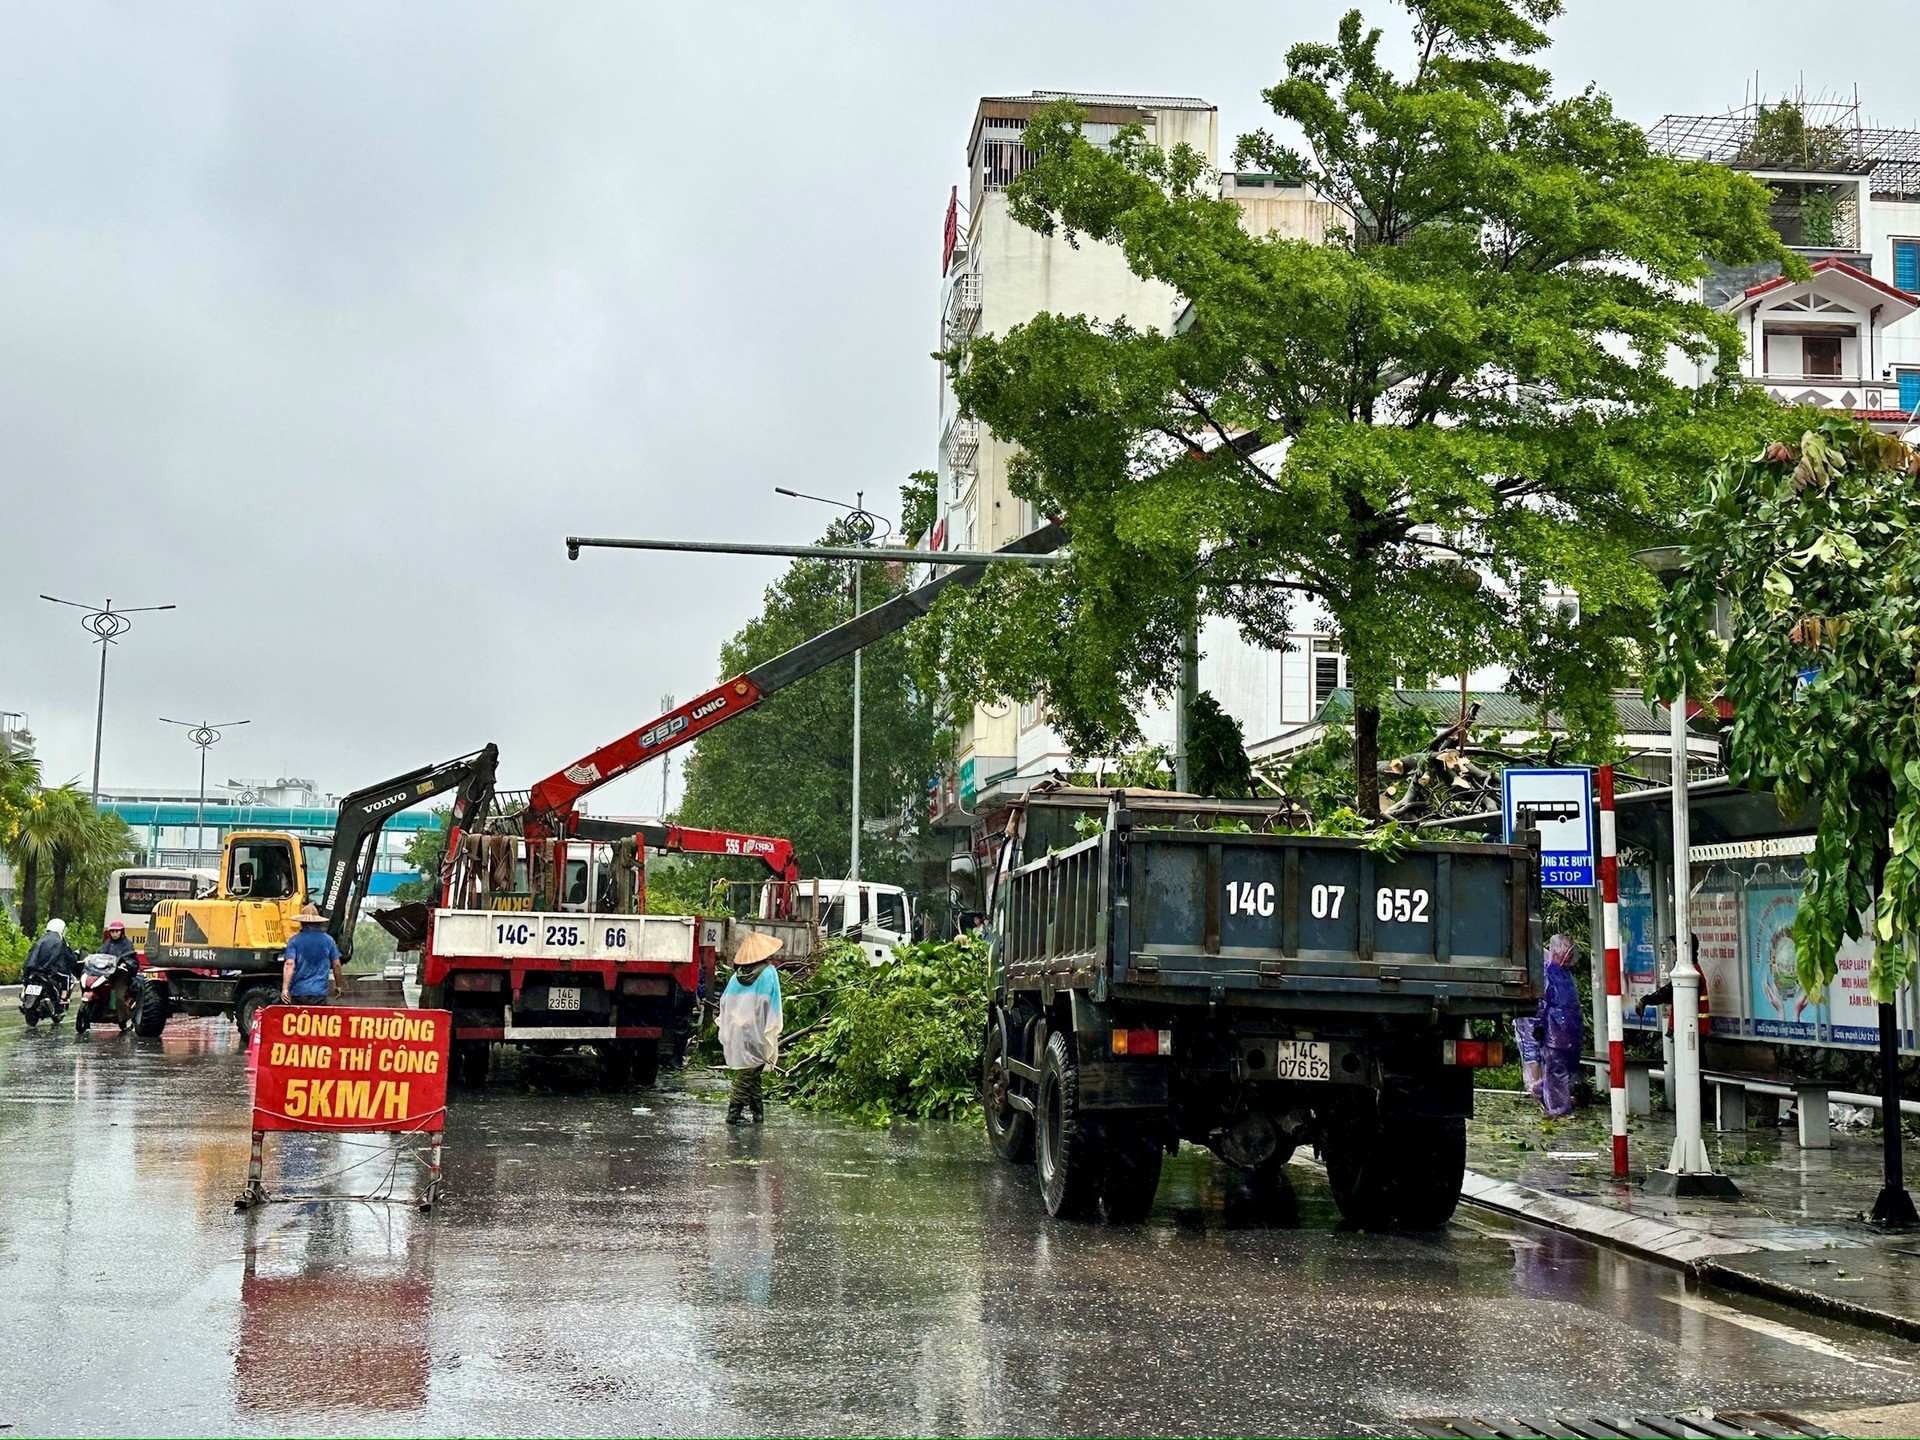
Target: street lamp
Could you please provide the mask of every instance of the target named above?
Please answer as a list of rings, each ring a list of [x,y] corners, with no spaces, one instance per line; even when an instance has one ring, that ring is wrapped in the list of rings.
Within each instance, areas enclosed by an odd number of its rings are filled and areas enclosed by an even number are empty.
[[[173,604],[115,610],[110,598],[103,607],[96,607],[41,594],[43,600],[86,611],[81,623],[95,638],[101,649],[99,682],[97,699],[95,748],[92,778],[91,801],[97,808],[99,796],[105,685],[106,680],[107,648],[133,625],[126,617],[131,614],[175,609]]]
[[[1738,1188],[1728,1176],[1714,1170],[1706,1151],[1702,1130],[1699,1008],[1702,980],[1693,952],[1690,924],[1690,827],[1685,676],[1671,705],[1669,719],[1671,780],[1674,962],[1669,978],[1672,984],[1673,1060],[1669,1076],[1677,1126],[1667,1167],[1649,1172],[1643,1187],[1648,1193],[1677,1196],[1738,1197]],[[1685,569],[1683,548],[1669,545],[1636,552],[1633,557],[1670,589]]]
[[[195,852],[204,850],[204,814],[207,754],[212,745],[219,741],[223,729],[246,724],[251,720],[239,720],[213,723],[205,722],[186,722],[159,717],[162,722],[189,730],[188,739],[200,749],[200,782],[198,808],[196,818]]]
[[[853,703],[850,868],[849,879],[857,882],[860,876],[862,657],[861,650],[855,649],[853,656]],[[852,504],[776,486],[775,493],[834,506],[849,511],[849,523],[858,544],[865,547],[882,527],[889,537],[893,526],[882,518],[864,509],[864,491],[856,492],[856,502]],[[853,613],[856,620],[862,612],[862,565],[856,562],[853,566]]]

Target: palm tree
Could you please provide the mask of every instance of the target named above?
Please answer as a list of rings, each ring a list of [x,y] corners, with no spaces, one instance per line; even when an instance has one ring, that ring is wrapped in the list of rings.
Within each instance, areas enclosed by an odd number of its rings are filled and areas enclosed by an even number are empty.
[[[6,851],[16,872],[22,929],[30,936],[39,932],[39,875],[42,864],[50,864],[66,827],[59,805],[47,803],[47,791],[34,794],[13,816],[6,839]]]

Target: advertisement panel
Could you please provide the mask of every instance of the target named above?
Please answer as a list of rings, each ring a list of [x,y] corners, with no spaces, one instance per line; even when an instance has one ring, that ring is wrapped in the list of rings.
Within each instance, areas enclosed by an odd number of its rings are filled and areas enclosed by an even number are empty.
[[[308,1130],[354,1132],[439,1130],[444,1123],[451,1014],[443,1010],[273,1006],[259,1012],[254,1040],[253,1130],[258,1131]]]
[[[1703,890],[1692,897],[1689,920],[1696,945],[1696,962],[1704,977],[1713,1033],[1731,1035],[1742,1034],[1744,1017],[1741,936],[1741,892],[1732,889]]]
[[[1799,982],[1792,931],[1800,887],[1756,886],[1747,891],[1753,1031],[1755,1038],[1811,1041],[1817,1039],[1818,1007]]]
[[[1634,1007],[1637,997],[1655,989],[1660,982],[1654,920],[1654,903],[1647,872],[1639,867],[1622,867],[1618,871],[1618,902],[1622,972],[1622,992],[1625,999],[1625,1024],[1651,1029],[1658,1023],[1651,1011],[1643,1017],[1636,1016]]]

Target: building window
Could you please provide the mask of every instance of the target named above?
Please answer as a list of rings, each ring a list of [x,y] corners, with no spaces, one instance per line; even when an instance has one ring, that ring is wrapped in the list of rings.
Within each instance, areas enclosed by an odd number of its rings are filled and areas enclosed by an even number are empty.
[[[1823,335],[1810,335],[1802,338],[1803,374],[1809,378],[1837,378],[1841,376],[1841,340],[1839,336]]]
[[[1909,292],[1920,292],[1920,239],[1896,239],[1893,243],[1893,278],[1896,287]]]
[[[1920,370],[1904,369],[1897,372],[1897,378],[1900,409],[1911,415],[1915,410],[1920,409]]]
[[[1347,678],[1346,657],[1334,649],[1332,640],[1316,638],[1311,643],[1312,705],[1316,715],[1335,689],[1345,688]]]

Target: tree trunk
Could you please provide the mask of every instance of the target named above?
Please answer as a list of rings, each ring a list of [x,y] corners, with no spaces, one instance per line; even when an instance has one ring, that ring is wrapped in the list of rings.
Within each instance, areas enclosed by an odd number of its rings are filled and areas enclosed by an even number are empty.
[[[67,880],[70,859],[64,851],[57,849],[53,853],[49,901],[50,917],[62,916],[66,900]]]
[[[1354,722],[1353,736],[1356,788],[1356,810],[1365,819],[1378,819],[1380,814],[1380,798],[1378,765],[1380,710],[1377,704],[1361,702],[1356,691],[1353,716]]]
[[[38,878],[38,858],[29,853],[20,869],[19,900],[23,931],[30,937],[37,937],[39,929]]]

